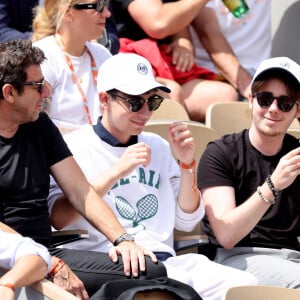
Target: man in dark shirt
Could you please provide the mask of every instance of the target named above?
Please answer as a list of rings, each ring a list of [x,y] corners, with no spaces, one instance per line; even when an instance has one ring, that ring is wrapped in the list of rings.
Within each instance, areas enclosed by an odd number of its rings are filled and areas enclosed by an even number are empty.
[[[105,282],[130,277],[148,278],[166,276],[166,272],[163,266],[157,262],[155,255],[139,246],[128,235],[106,203],[89,184],[71,154],[58,130],[46,114],[41,113],[43,99],[50,96],[49,89],[45,84],[40,65],[45,58],[44,54],[39,48],[33,47],[29,40],[19,40],[0,44],[0,186],[0,229],[6,231],[8,225],[25,236],[31,237],[47,246],[52,255],[53,269],[50,277],[54,282],[72,293],[81,299],[88,299],[88,295],[92,296]],[[110,240],[116,246],[111,248],[109,255],[102,253],[87,251],[60,249],[54,249],[51,245],[51,226],[48,213],[47,198],[49,191],[50,173],[52,174],[76,210],[84,216]],[[150,257],[145,262],[145,255]]]
[[[215,261],[233,267],[251,272],[263,285],[275,285],[299,289],[300,283],[300,250],[297,238],[300,234],[300,204],[299,200],[300,190],[300,153],[299,140],[286,133],[294,118],[300,116],[300,67],[297,63],[286,57],[277,57],[263,61],[258,68],[251,82],[251,93],[249,97],[249,105],[252,110],[252,123],[250,129],[229,135],[209,144],[200,161],[198,169],[198,186],[202,193],[206,211],[205,231],[209,236],[211,242],[217,249]]]

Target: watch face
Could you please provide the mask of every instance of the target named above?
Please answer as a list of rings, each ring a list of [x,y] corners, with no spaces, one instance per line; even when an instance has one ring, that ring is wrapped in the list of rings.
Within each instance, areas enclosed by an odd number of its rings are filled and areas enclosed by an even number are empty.
[[[134,239],[132,235],[127,233],[123,235],[123,239],[121,240],[126,241],[134,241]]]
[[[123,234],[117,238],[115,242],[114,241],[114,246],[116,246],[122,242],[125,241],[134,241],[134,237],[131,234],[125,233]]]

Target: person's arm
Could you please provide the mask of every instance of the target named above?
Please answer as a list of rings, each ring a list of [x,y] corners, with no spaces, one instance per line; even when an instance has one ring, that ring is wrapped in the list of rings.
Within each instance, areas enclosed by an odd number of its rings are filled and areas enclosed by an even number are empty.
[[[21,257],[17,260],[12,268],[3,275],[0,279],[0,299],[13,299],[14,293],[14,289],[29,285],[39,280],[43,279],[47,272],[47,265],[45,261],[40,257],[36,255],[26,255]]]
[[[5,0],[0,0],[0,42],[5,42],[10,40],[23,39],[29,39],[31,36],[31,32],[21,32],[13,28],[9,25],[11,17],[8,12],[9,12],[9,1]]]
[[[200,10],[209,0],[182,0],[168,3],[164,3],[160,0],[134,0],[128,6],[128,12],[135,21],[150,37],[157,39],[161,39],[174,34],[190,24]]]
[[[89,183],[73,157],[69,157],[51,166],[51,171],[58,184],[62,189],[65,195],[75,209],[84,217],[96,228],[104,234],[112,243],[122,234],[126,232],[110,208],[103,199]],[[133,242],[125,241],[112,248],[109,254],[112,261],[117,262],[118,258],[118,254],[122,255],[124,264],[124,271],[126,275],[130,275],[131,273],[135,276],[138,276],[140,270],[145,272],[145,259],[144,255],[150,256],[155,263],[157,260],[154,254],[150,251],[144,249]]]
[[[230,45],[222,33],[218,20],[212,8],[204,7],[198,14],[192,24],[198,35],[200,41],[208,53],[211,59],[220,72],[227,81],[232,84],[232,86],[238,90],[240,94],[246,98],[248,98],[250,80],[251,82],[251,77],[247,71],[243,68]]]
[[[272,204],[267,201],[276,201],[272,191],[265,181],[260,188],[261,193],[266,200],[263,200],[256,190],[245,202],[236,207],[235,202],[235,193],[232,187],[224,186],[205,188],[201,190],[207,216],[213,231],[219,243],[225,248],[229,249],[233,247],[253,229],[263,216]],[[300,159],[300,147],[282,157],[279,163],[271,175],[271,180],[277,190],[283,190],[291,184],[300,173],[300,166],[298,162]]]
[[[200,197],[196,182],[195,165],[195,161],[194,159],[196,147],[194,139],[191,132],[186,124],[180,123],[174,123],[170,126],[169,133],[169,140],[172,152],[178,161],[181,171],[181,180],[178,198],[178,203],[182,210],[187,213],[193,213],[199,207],[200,203]]]
[[[12,230],[7,226],[1,226],[0,235],[1,242],[0,247],[0,266],[5,270],[9,270],[0,277],[0,299],[13,299],[15,289],[31,284],[39,280],[43,279],[50,267],[51,262],[50,255],[45,247],[33,241],[32,239],[23,237]]]

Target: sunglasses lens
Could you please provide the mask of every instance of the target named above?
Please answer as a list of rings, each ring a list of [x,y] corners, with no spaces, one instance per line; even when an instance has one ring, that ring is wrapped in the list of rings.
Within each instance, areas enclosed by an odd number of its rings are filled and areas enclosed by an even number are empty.
[[[273,96],[274,95],[270,92],[260,92],[262,93],[257,93],[256,96],[258,104],[262,107],[268,107],[272,104],[274,99],[277,99],[277,102],[278,108],[284,112],[288,112],[291,110],[295,103],[295,101],[288,96],[279,96],[278,98]]]
[[[96,10],[101,13],[102,11],[103,13],[104,8],[107,3],[107,0],[101,0],[97,2]]]
[[[287,96],[280,96],[277,101],[278,105],[278,106],[283,112],[287,112],[291,110],[295,103],[296,102],[289,97]]]
[[[142,98],[137,97],[133,98],[128,99],[128,103],[130,104],[130,111],[133,112],[138,112],[143,106],[145,102],[146,101]]]
[[[152,95],[154,96],[149,97],[148,102],[147,101],[149,111],[154,111],[158,109],[164,99],[164,98],[161,97],[157,95]]]
[[[262,107],[268,107],[272,104],[273,100],[273,94],[269,92],[260,92],[262,93],[257,93],[256,96],[258,104]]]

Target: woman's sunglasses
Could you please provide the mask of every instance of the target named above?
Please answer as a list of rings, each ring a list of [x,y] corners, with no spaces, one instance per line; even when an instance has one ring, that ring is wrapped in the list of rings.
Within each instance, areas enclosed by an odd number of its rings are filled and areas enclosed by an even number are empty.
[[[296,102],[297,101],[293,99],[286,95],[283,95],[275,97],[272,92],[257,92],[259,93],[255,93],[254,95],[257,99],[258,104],[262,107],[266,107],[264,108],[270,107],[274,100],[275,98],[277,101],[277,105],[280,110],[284,112],[288,112],[292,109]]]
[[[110,0],[99,0],[98,2],[94,3],[79,3],[72,5],[73,8],[78,10],[91,9],[95,9],[97,12],[102,13],[104,9],[105,6],[108,7],[109,1]]]
[[[158,109],[164,99],[164,98],[158,95],[153,95],[151,96],[146,100],[144,98],[137,96],[129,96],[131,95],[124,96],[111,92],[108,93],[114,97],[118,97],[126,101],[129,105],[129,107],[131,112],[137,112],[142,109],[143,106],[146,101],[148,107],[149,111],[154,111]]]

